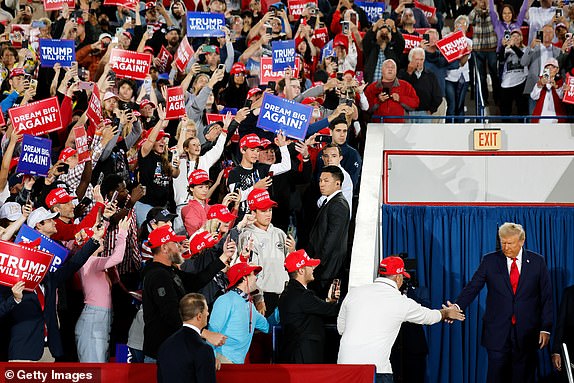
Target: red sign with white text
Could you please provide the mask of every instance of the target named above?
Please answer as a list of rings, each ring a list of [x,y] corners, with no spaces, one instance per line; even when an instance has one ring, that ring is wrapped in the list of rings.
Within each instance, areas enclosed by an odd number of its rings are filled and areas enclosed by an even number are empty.
[[[434,16],[436,15],[436,8],[419,2],[415,0],[414,3],[415,7],[419,9],[423,12],[427,19],[429,19]]]
[[[115,48],[111,51],[109,63],[112,70],[116,73],[117,77],[125,78],[129,78],[137,80],[144,80],[149,73],[151,64],[152,56],[147,53],[141,53]]]
[[[189,43],[189,42],[186,36],[181,42],[176,53],[175,58],[175,62],[177,69],[181,72],[183,72],[194,53],[193,49]]]
[[[419,47],[422,40],[422,37],[421,37],[414,35],[406,34],[406,32],[403,36],[405,42],[405,46],[403,52],[405,54],[409,52],[412,48]]]
[[[158,57],[159,61],[158,69],[159,73],[163,73],[168,69],[171,64],[173,60],[173,55],[164,47],[166,46],[162,46],[160,51],[157,57]]]
[[[78,163],[81,164],[89,160],[91,156],[90,152],[87,138],[87,134],[83,126],[74,126],[75,143],[78,157]]]
[[[136,10],[137,7],[139,3],[137,0],[104,0],[104,1],[103,5],[112,6],[122,6],[131,10]]]
[[[283,79],[285,75],[284,71],[273,72],[272,67],[272,57],[261,57],[260,66],[260,84],[265,85],[270,81],[274,81],[278,82]],[[297,56],[295,59],[294,72],[292,76],[293,78],[297,78],[299,75],[299,59]]]
[[[12,286],[20,281],[25,281],[25,290],[33,291],[42,280],[48,271],[53,257],[50,253],[4,241],[0,241],[0,284],[7,286]]]
[[[36,136],[42,135],[51,132],[56,131],[62,128],[60,110],[57,97],[52,97],[47,99],[31,103],[23,106],[8,109],[9,116],[16,131],[22,134],[28,134]]]
[[[568,73],[566,76],[566,83],[569,87],[568,91],[564,92],[563,100],[562,101],[569,104],[574,104],[574,76],[570,76]]]
[[[419,33],[420,36],[421,34],[421,36],[425,34],[431,29],[433,28],[414,28],[415,32]]]
[[[470,53],[470,49],[468,45],[467,39],[463,32],[459,30],[459,31],[450,34],[446,37],[436,42],[436,45],[439,50],[447,60],[449,63],[454,61],[460,58],[466,54]]]
[[[306,4],[313,3],[317,6],[317,0],[312,1],[304,0],[288,0],[288,4],[289,14],[293,16],[295,20],[299,20],[306,5]]]
[[[184,92],[182,86],[175,86],[167,89],[166,111],[166,120],[178,119],[184,115],[185,115],[185,111]]]
[[[322,49],[324,45],[328,43],[329,39],[329,35],[328,31],[326,27],[315,29],[312,40],[313,45],[319,49]]]
[[[4,114],[1,108],[0,109],[0,126],[5,126],[6,124],[4,117]]]
[[[99,90],[96,84],[94,87],[91,97],[89,101],[87,112],[87,116],[92,123],[96,126],[100,124],[103,118],[102,113],[101,100]]]
[[[221,114],[217,114],[207,113],[206,116],[207,123],[210,124],[214,122],[223,121],[225,116],[226,115]]]
[[[43,0],[44,10],[48,11],[55,10],[59,10],[63,8],[64,4],[67,4],[70,9],[74,9],[75,5],[75,0]]]

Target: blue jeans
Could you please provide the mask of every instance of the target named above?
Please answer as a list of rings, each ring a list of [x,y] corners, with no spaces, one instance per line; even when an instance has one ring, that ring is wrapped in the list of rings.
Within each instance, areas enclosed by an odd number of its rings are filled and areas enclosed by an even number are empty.
[[[408,122],[415,124],[430,123],[433,121],[430,119],[417,119],[419,118],[407,119],[405,117],[405,121]],[[426,111],[411,111],[407,113],[410,116],[429,116],[429,113]]]
[[[487,74],[487,67],[492,81],[493,95],[495,104],[499,104],[500,82],[498,71],[497,58],[496,52],[487,52],[473,51],[473,55],[475,59],[476,66],[480,77],[480,82],[485,104],[488,99]]]
[[[375,376],[375,383],[394,383],[393,376],[392,374],[386,373],[376,373]]]
[[[138,227],[141,227],[146,219],[148,213],[153,207],[153,206],[142,203],[138,201],[139,202],[136,202],[134,206],[134,210],[136,214],[136,218]]]
[[[457,82],[445,81],[445,95],[447,103],[447,108],[446,115],[452,116],[464,116],[465,98],[469,83],[468,82],[460,81]],[[445,121],[449,123],[455,122],[459,123],[464,122],[464,119],[456,119],[450,118]]]
[[[76,324],[75,331],[75,335],[79,362],[100,363],[106,363],[108,359],[109,338],[110,334],[112,318],[112,309],[87,305],[86,304]]]

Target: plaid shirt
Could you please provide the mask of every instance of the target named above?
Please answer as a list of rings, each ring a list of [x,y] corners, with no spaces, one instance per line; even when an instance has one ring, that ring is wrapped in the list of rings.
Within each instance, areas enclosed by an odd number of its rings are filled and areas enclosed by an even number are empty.
[[[132,210],[129,224],[128,233],[126,240],[126,247],[124,256],[122,262],[116,266],[120,275],[140,271],[142,266],[142,258],[137,239],[138,228],[137,227],[136,214],[135,210]],[[113,252],[117,242],[118,238],[119,229],[117,225],[109,225],[105,238],[103,257],[109,257]]]
[[[488,10],[480,10],[475,8],[470,12],[469,17],[470,24],[474,26],[473,43],[473,51],[492,50],[496,50],[498,42],[498,39],[493,26],[490,15]]]

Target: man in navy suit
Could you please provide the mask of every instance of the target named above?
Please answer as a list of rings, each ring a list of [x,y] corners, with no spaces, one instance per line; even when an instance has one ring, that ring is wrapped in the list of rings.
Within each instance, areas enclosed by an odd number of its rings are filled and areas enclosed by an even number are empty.
[[[541,349],[548,346],[553,319],[552,296],[548,269],[542,256],[524,249],[525,233],[521,225],[513,223],[505,223],[499,229],[501,250],[485,255],[477,271],[454,302],[463,310],[467,307],[486,284],[488,291],[483,322],[482,344],[488,351],[488,363],[487,382],[524,383],[534,382],[536,364],[537,348]]]
[[[177,383],[181,382],[192,383],[198,382],[205,383],[216,383],[216,362],[213,350],[200,335],[200,330],[207,326],[209,313],[207,303],[203,295],[195,293],[186,294],[181,300],[179,307],[180,314],[183,321],[183,327],[165,340],[159,349],[157,361],[157,375],[158,383]]]

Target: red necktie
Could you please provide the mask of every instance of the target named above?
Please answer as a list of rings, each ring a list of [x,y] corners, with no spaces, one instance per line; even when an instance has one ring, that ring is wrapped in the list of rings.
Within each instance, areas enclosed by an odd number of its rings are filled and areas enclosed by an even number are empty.
[[[510,272],[510,281],[512,289],[514,294],[516,294],[517,286],[518,286],[519,276],[520,276],[516,262],[516,258],[514,258],[511,265]],[[514,314],[513,313],[512,320],[512,325],[516,324],[516,319]]]
[[[45,296],[39,284],[35,290],[42,310],[43,312],[45,308]],[[44,326],[44,337],[47,338],[47,328],[45,323]]]

